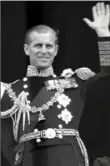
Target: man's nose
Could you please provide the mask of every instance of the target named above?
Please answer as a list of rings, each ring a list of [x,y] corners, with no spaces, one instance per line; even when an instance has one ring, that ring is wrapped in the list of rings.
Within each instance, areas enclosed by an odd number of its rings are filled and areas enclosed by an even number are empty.
[[[46,47],[47,46],[43,45],[41,51],[44,53],[48,52],[47,51]]]

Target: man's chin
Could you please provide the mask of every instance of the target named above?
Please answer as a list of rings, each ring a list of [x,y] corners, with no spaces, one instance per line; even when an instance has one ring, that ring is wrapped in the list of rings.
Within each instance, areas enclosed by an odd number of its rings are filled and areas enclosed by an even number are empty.
[[[36,66],[36,68],[41,69],[45,69],[50,67],[50,64],[40,64]]]

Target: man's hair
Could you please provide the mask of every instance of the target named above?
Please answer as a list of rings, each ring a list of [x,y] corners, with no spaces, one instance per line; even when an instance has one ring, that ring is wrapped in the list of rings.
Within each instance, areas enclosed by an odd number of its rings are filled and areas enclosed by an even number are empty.
[[[43,33],[52,32],[54,34],[55,38],[55,44],[58,44],[58,31],[56,31],[52,28],[48,26],[44,25],[39,25],[35,26],[28,30],[25,36],[25,44],[29,44],[30,42],[30,35],[32,32]]]

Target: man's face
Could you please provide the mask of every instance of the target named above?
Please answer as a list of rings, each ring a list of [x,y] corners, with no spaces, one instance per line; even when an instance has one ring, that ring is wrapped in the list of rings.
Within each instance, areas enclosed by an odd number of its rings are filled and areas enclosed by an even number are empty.
[[[51,66],[55,56],[56,56],[58,49],[58,45],[55,44],[55,37],[53,33],[52,32],[42,33],[32,32],[30,35],[30,42],[27,46],[27,44],[24,45],[24,49],[27,56],[28,55],[30,59],[30,64],[38,68],[47,68]]]

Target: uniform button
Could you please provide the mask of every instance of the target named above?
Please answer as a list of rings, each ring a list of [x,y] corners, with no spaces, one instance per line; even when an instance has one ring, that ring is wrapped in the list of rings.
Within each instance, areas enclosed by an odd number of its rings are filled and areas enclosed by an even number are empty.
[[[64,137],[61,135],[57,136],[61,139]]]
[[[28,86],[26,83],[23,87],[26,89]]]
[[[75,84],[74,86],[75,88],[78,87],[78,84]]]
[[[30,102],[31,101],[27,100],[27,103],[30,104]]]
[[[27,97],[29,94],[29,92],[26,92]]]
[[[57,126],[60,128],[60,130],[63,126],[61,124]]]
[[[60,110],[61,106],[62,105],[57,105],[57,109],[58,107]]]
[[[36,139],[36,142],[39,143],[41,142],[41,139]]]
[[[54,73],[53,75],[54,79],[56,76]]]
[[[34,129],[34,132],[37,133],[38,131],[38,129]]]
[[[27,81],[27,77],[26,77],[22,79],[24,80],[22,81]]]

